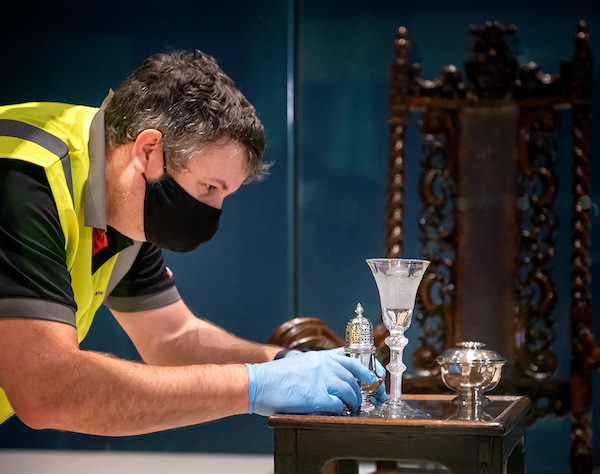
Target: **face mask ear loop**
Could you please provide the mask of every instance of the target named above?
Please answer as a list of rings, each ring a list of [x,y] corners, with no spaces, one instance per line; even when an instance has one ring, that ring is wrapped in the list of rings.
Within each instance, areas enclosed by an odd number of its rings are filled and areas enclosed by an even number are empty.
[[[163,149],[163,170],[165,174],[167,174],[166,157],[165,151]],[[147,182],[147,180],[145,176],[145,173],[142,173],[142,175],[145,181]]]

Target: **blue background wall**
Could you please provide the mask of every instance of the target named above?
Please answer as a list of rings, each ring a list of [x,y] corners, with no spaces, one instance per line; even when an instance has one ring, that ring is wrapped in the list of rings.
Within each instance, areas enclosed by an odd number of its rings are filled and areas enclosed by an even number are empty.
[[[372,320],[378,318],[377,288],[363,259],[382,255],[387,157],[387,84],[396,28],[407,26],[413,46],[413,61],[421,63],[423,78],[434,79],[446,64],[462,65],[472,41],[467,26],[491,20],[517,24],[520,39],[514,45],[521,64],[534,59],[546,73],[557,72],[560,59],[570,58],[575,50],[571,39],[580,18],[588,22],[592,35],[600,36],[600,6],[597,2],[574,0],[507,0],[496,6],[470,0],[447,2],[328,0],[224,0],[213,2],[200,0],[83,2],[60,0],[51,4],[39,1],[21,1],[5,16],[0,36],[0,103],[43,100],[96,105],[151,53],[196,48],[214,56],[258,110],[268,132],[267,160],[276,161],[266,182],[250,184],[225,201],[221,229],[213,240],[190,255],[166,254],[184,298],[196,313],[245,338],[265,342],[275,327],[295,315],[321,317],[340,335],[359,300]],[[203,425],[143,436],[117,439],[26,429],[15,417],[0,427],[0,447],[272,453],[272,434],[261,416],[240,416]],[[528,472],[567,473],[570,419],[548,418],[537,422],[528,432]],[[82,346],[137,360],[136,351],[108,312],[101,310]],[[559,305],[556,349],[560,356],[559,377],[568,372],[567,307],[569,260],[567,227],[559,236]],[[415,193],[420,148],[416,115],[409,138],[408,161],[406,255],[418,255],[416,223],[420,209]],[[567,143],[559,149],[561,182],[557,209],[568,225],[570,177],[569,120],[566,114],[561,135]],[[598,238],[593,255],[594,289],[600,284]],[[595,166],[593,202],[598,203],[599,166]],[[289,121],[290,105],[295,104],[295,121]],[[600,435],[596,436],[596,452],[600,454]],[[594,122],[594,136],[598,137],[599,121]],[[598,228],[597,210],[592,223]],[[287,95],[292,85],[295,97]]]

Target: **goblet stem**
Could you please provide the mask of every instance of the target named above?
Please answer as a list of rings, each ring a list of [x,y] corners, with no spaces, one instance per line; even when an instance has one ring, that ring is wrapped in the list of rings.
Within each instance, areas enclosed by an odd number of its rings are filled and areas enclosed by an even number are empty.
[[[402,380],[406,367],[403,361],[403,351],[409,340],[404,336],[403,332],[398,331],[394,331],[384,340],[390,349],[390,361],[386,368],[390,375],[390,404],[400,400],[402,395]]]

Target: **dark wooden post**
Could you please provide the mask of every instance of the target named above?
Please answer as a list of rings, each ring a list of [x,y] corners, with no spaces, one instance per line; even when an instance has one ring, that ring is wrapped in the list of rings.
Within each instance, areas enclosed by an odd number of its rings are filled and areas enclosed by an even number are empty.
[[[572,431],[573,443],[571,453],[571,466],[573,474],[591,474],[593,467],[591,419],[592,415],[592,392],[591,388],[592,370],[575,339],[584,328],[591,333],[592,327],[591,294],[590,290],[591,274],[590,269],[591,221],[590,217],[591,199],[591,150],[590,146],[591,128],[591,106],[593,77],[592,58],[590,50],[591,39],[586,23],[581,21],[574,39],[577,50],[572,62],[572,92],[573,148],[573,190],[572,250],[571,261],[572,265],[571,278],[571,339],[573,354],[571,365],[571,389],[573,422]]]
[[[390,258],[400,258],[403,252],[404,226],[404,198],[405,190],[406,130],[410,115],[408,99],[410,90],[411,74],[408,59],[409,42],[407,36],[406,28],[402,27],[398,30],[394,45],[395,51],[395,60],[391,67],[390,76],[390,90],[388,119],[390,127],[389,158],[389,165],[387,195],[387,214],[385,238],[385,248],[386,256]]]

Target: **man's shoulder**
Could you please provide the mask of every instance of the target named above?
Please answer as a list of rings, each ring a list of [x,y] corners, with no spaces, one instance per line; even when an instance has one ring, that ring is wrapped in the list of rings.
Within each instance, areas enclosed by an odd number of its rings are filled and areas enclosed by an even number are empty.
[[[85,105],[59,102],[45,101],[32,101],[28,102],[23,102],[0,105],[0,113],[18,111],[26,113],[27,110],[47,110],[51,112],[54,111],[62,111],[75,108],[88,109],[93,109],[98,110],[98,107],[94,107]]]
[[[50,134],[67,146],[71,153],[80,150],[86,150],[89,142],[89,129],[94,118],[100,109],[93,107],[53,102],[30,102],[24,103],[0,106],[0,138],[4,136],[22,137],[24,133],[13,134],[10,130],[14,130],[17,126],[16,122],[26,124],[27,132],[34,127]]]
[[[97,107],[56,102],[26,102],[4,105],[0,105],[0,119],[7,119],[18,120],[33,124],[37,123],[42,124],[44,123],[43,119],[49,117],[55,120],[70,120],[70,117],[74,116],[92,114],[99,110]]]
[[[31,125],[50,132],[54,132],[60,135],[65,135],[72,134],[74,125],[79,124],[84,125],[89,123],[100,109],[95,107],[54,102],[29,102],[27,103],[22,103],[0,106],[0,120],[10,120],[24,122]]]

